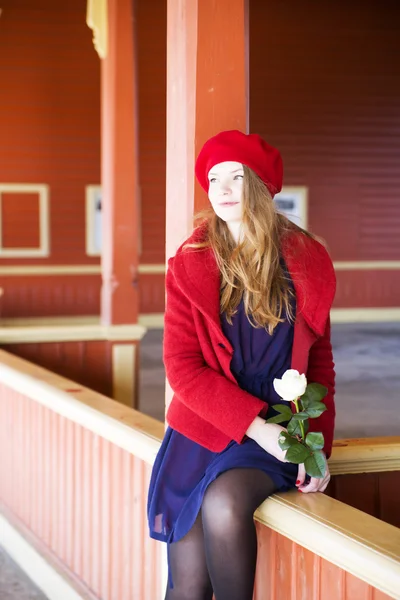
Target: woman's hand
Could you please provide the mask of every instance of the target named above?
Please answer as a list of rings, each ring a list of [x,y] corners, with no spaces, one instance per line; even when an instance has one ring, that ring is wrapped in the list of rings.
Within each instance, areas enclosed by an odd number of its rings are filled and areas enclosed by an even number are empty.
[[[301,493],[318,492],[324,492],[330,480],[329,468],[327,464],[326,457],[325,459],[326,469],[326,473],[324,478],[315,478],[311,477],[310,481],[306,484],[304,484],[306,476],[306,473],[304,464],[299,464],[298,476],[296,486]]]
[[[282,450],[279,446],[278,441],[282,432],[286,432],[288,430],[277,424],[266,423],[265,420],[257,416],[248,429],[246,435],[255,441],[267,452],[282,462],[288,462],[285,460],[286,450]]]

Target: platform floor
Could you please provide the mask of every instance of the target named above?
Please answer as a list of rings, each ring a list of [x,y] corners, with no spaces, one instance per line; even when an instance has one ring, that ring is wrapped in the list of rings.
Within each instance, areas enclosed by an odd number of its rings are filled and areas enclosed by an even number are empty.
[[[332,329],[332,337],[337,376],[336,406],[337,404],[336,438],[400,435],[400,323],[388,323],[386,324],[346,324],[334,325]],[[141,376],[140,407],[142,411],[160,420],[164,420],[164,387],[165,373],[162,362],[162,330],[152,330],[147,333],[141,346]],[[47,600],[44,596],[0,547],[0,600]]]
[[[6,553],[0,545],[0,600],[46,600],[47,598],[32,582],[19,567]]]

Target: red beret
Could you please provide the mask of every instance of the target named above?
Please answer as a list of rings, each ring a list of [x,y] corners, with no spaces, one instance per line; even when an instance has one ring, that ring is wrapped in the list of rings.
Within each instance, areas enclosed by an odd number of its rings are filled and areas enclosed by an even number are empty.
[[[258,134],[245,134],[237,130],[230,130],[221,132],[208,140],[202,148],[196,162],[195,169],[196,177],[203,188],[207,193],[209,186],[208,173],[214,165],[227,161],[239,162],[250,168],[259,176],[273,196],[281,190],[283,177],[283,167],[281,155],[277,149],[269,145]]]

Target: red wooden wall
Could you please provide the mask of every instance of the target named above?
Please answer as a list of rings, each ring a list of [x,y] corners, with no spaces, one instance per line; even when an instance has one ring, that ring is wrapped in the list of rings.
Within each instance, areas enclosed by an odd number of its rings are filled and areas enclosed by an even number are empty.
[[[335,261],[378,261],[398,260],[400,256],[400,173],[398,167],[400,156],[400,145],[397,131],[400,124],[400,37],[398,33],[400,4],[393,0],[369,3],[354,0],[344,3],[289,0],[274,4],[253,0],[250,4],[250,130],[258,132],[281,150],[285,162],[285,185],[304,185],[309,187],[309,227],[326,239]],[[339,271],[336,306],[398,306],[400,302],[400,278],[397,271],[370,271],[348,272]]]
[[[71,0],[67,3],[58,3],[51,0],[3,0],[0,22],[0,75],[2,83],[0,102],[0,183],[29,184],[45,184],[49,186],[50,198],[50,256],[43,258],[0,258],[0,267],[27,265],[99,265],[99,258],[87,257],[85,249],[85,185],[100,183],[100,64],[92,44],[92,35],[86,24],[86,2],[82,0]],[[99,312],[100,275],[9,276],[0,276],[0,286],[4,291],[0,304],[0,317],[20,317],[68,314],[93,314]],[[28,246],[37,243],[37,203],[21,203],[26,196],[7,195],[3,197],[3,244],[9,246]]]
[[[272,4],[250,0],[250,130],[257,131],[281,149],[285,163],[285,184],[309,186],[309,226],[328,241],[334,261],[399,260],[400,253],[399,218],[400,175],[397,167],[400,149],[396,134],[400,119],[399,38],[397,30],[400,7],[394,0],[366,4],[358,0],[345,3],[318,3],[308,0]],[[0,183],[48,183],[51,196],[51,257],[32,259],[0,259],[0,265],[99,264],[99,259],[85,256],[84,186],[100,180],[100,88],[99,61],[91,42],[92,34],[85,22],[86,0],[72,0],[68,4],[42,0],[4,0],[0,26],[0,76],[3,83],[0,98]],[[141,264],[162,264],[164,260],[165,229],[166,41],[166,0],[136,0],[136,16],[138,57],[140,179],[141,197]],[[0,305],[0,317],[99,313],[100,275],[84,276],[53,276],[44,281],[34,277],[0,277],[0,286],[5,290]],[[384,307],[400,305],[400,279],[396,270],[355,270],[338,272],[336,307]],[[15,219],[18,203],[5,198],[5,242],[12,246],[19,242],[32,243],[35,218],[31,204]],[[164,284],[162,275],[141,275],[141,313],[162,312],[164,305]]]
[[[165,260],[165,187],[166,165],[166,39],[167,5],[166,0],[137,0],[136,5],[138,61],[139,111],[139,156],[142,228],[142,250],[140,263],[145,264],[162,264]]]
[[[0,183],[45,183],[50,187],[51,254],[49,258],[27,259],[1,258],[1,265],[32,264],[98,264],[98,259],[87,257],[85,253],[85,185],[100,183],[100,64],[92,46],[91,33],[85,22],[86,4],[85,0],[71,0],[67,3],[57,3],[52,0],[3,0],[0,24],[0,76],[2,81],[0,99]],[[8,221],[14,220],[23,237],[28,236],[32,216],[21,209],[16,197],[14,203],[8,202]]]
[[[67,3],[57,3],[50,0],[4,0],[0,22],[0,76],[3,83],[0,100],[0,183],[27,183],[48,184],[50,192],[50,256],[45,258],[0,258],[0,267],[28,265],[100,265],[99,257],[87,257],[85,249],[85,185],[100,183],[100,63],[92,43],[92,33],[86,24],[86,0],[72,0]],[[159,0],[150,3],[140,0],[136,4],[139,91],[141,204],[142,208],[141,263],[164,263],[165,196],[166,2]],[[1,274],[0,282],[3,293],[0,302],[0,318],[100,314],[101,275],[13,275]],[[2,194],[3,244],[8,247],[32,246],[38,243],[38,196]],[[164,279],[162,275],[142,274],[141,279],[141,312],[162,312],[164,307]]]
[[[112,342],[100,340],[90,341],[80,341],[14,344],[3,347],[6,351],[67,378],[76,383],[79,389],[80,384],[108,397],[113,397],[112,380]]]
[[[327,495],[364,512],[396,527],[400,528],[400,518],[398,498],[396,491],[400,489],[400,471],[388,471],[386,472],[377,472],[357,474],[337,475],[333,476],[326,491]]]

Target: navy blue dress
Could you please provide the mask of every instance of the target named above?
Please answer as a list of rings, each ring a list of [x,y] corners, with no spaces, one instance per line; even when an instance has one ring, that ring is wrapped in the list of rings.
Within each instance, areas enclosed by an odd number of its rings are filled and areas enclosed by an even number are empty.
[[[148,517],[150,536],[155,539],[169,543],[178,541],[188,533],[195,521],[201,506],[206,489],[221,473],[234,468],[256,468],[265,472],[271,477],[279,491],[284,491],[294,488],[298,472],[298,466],[290,463],[282,463],[265,451],[253,439],[246,439],[244,443],[239,444],[232,440],[222,452],[212,452],[169,427],[167,430],[154,464],[149,488],[148,505]],[[276,327],[272,336],[264,329],[257,329],[251,326],[246,316],[243,303],[241,303],[231,325],[227,322],[225,316],[221,316],[221,325],[225,335],[231,343],[234,351],[231,363],[231,370],[241,388],[270,404],[285,403],[277,396],[272,383],[274,378],[280,378],[286,370],[290,368],[293,340],[293,324],[286,320]],[[267,418],[277,413],[269,406]]]

